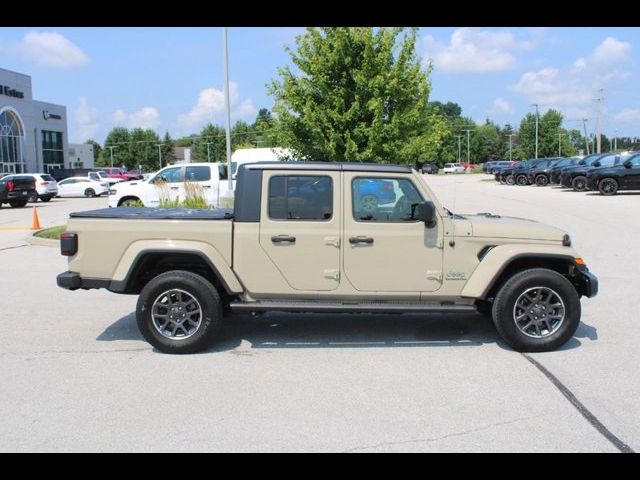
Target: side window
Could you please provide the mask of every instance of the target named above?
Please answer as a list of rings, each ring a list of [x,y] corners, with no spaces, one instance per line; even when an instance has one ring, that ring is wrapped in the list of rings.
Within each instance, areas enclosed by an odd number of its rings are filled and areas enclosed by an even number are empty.
[[[219,179],[222,180],[228,180],[228,179],[227,170],[228,172],[227,165],[225,164],[218,164],[219,172]]]
[[[631,164],[634,166],[639,166],[640,164],[640,156],[636,156],[631,159]]]
[[[185,178],[186,181],[192,181],[196,182],[205,181],[209,181],[211,178],[211,171],[209,166],[190,166],[186,167]]]
[[[359,177],[352,180],[352,207],[354,219],[358,221],[389,222],[414,222],[413,213],[417,204],[423,202],[422,197],[411,180],[407,179],[387,178],[373,178]]]
[[[271,219],[280,220],[328,220],[332,218],[333,208],[333,186],[331,176],[308,176],[280,175],[271,177],[269,184],[269,195],[268,214]]]
[[[154,179],[154,183],[158,182],[161,178],[168,183],[178,183],[183,181],[183,173],[182,167],[175,167],[173,168],[169,168],[159,173]]]

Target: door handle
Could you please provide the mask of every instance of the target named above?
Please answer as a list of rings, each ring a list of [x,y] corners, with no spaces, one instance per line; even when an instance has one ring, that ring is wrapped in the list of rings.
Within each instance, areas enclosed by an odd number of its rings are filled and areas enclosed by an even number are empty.
[[[180,188],[178,187],[170,187],[171,190],[177,190]]]
[[[284,242],[295,243],[296,239],[294,236],[284,235],[280,235],[276,236],[272,236],[270,240],[274,243],[282,243]]]
[[[350,237],[348,241],[352,244],[357,244],[361,243],[368,244],[372,244],[374,243],[374,239],[370,237],[361,236],[358,236],[354,237]]]
[[[205,185],[202,187],[207,188],[213,188],[209,185]]]

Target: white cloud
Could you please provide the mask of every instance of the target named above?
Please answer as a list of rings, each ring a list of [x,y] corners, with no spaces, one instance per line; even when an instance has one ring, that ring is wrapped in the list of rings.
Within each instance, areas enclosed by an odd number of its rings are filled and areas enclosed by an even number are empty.
[[[54,32],[44,32],[32,31],[27,33],[21,42],[5,49],[18,54],[34,62],[38,65],[46,67],[59,68],[74,68],[86,65],[89,61],[89,57],[79,47],[62,35]]]
[[[423,63],[433,60],[435,67],[445,72],[462,73],[485,73],[501,71],[515,67],[517,62],[513,52],[524,50],[530,50],[535,47],[543,31],[533,30],[529,31],[530,39],[520,39],[510,32],[504,31],[491,31],[464,27],[454,31],[448,43],[439,42],[429,35],[423,37],[423,46],[424,52]]]
[[[514,111],[509,102],[501,98],[497,98],[494,102],[491,109],[489,111],[489,115],[506,115],[510,114]]]
[[[158,126],[159,116],[159,111],[154,107],[143,107],[143,108],[130,114],[120,109],[115,111],[112,118],[114,123],[121,126],[132,128],[154,129]]]
[[[98,109],[90,105],[87,101],[86,97],[80,97],[79,105],[74,112],[72,137],[81,142],[91,138],[94,138],[100,126]]]
[[[620,41],[612,37],[607,37],[593,52],[591,56],[592,60],[595,62],[607,65],[626,61],[630,55],[632,47],[629,43]]]
[[[198,99],[194,107],[188,112],[178,116],[177,123],[180,128],[193,131],[208,122],[222,121],[225,107],[224,91],[211,87],[201,91],[198,96]],[[232,117],[236,119],[241,118],[245,119],[253,117],[257,114],[257,110],[250,98],[245,98],[238,104],[240,98],[239,91],[237,84],[231,81],[229,84],[229,91],[231,111]]]
[[[615,120],[620,122],[629,123],[636,122],[640,122],[640,109],[632,109],[626,108],[621,111],[617,113],[614,117]]]

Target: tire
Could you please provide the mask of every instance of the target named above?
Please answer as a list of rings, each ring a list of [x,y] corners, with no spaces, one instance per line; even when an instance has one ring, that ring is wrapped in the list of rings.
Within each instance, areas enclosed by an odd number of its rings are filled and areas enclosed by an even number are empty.
[[[495,298],[492,311],[494,324],[501,337],[515,350],[521,352],[541,352],[554,350],[566,343],[574,334],[580,322],[581,308],[579,297],[573,285],[562,275],[552,270],[539,268],[522,271],[514,275],[503,284]],[[562,310],[562,319],[541,319],[551,311],[555,312],[548,318],[559,316]],[[525,316],[517,326],[515,318]],[[539,303],[533,303],[531,297],[540,298]],[[534,315],[537,320],[531,319],[529,315]],[[526,311],[530,306],[532,310]]]
[[[213,285],[202,276],[186,271],[176,270],[161,274],[152,279],[143,289],[137,302],[136,313],[138,328],[145,339],[155,348],[165,353],[176,354],[194,353],[208,347],[216,338],[221,328],[223,319],[223,307],[219,294]],[[173,326],[177,324],[167,319],[165,324],[161,325],[162,318],[153,315],[168,315],[172,313],[177,316],[189,314],[189,304],[193,308],[199,307],[199,316],[194,309],[192,313],[194,322],[185,324],[189,319],[181,320],[185,326],[176,326],[173,333],[166,330],[162,331],[165,325]],[[170,311],[167,300],[170,296],[175,305],[183,305],[183,310]],[[183,300],[194,299],[195,303],[190,301],[180,304],[180,291]],[[183,334],[177,335],[177,328],[182,328]],[[167,294],[172,291],[177,293]],[[197,321],[197,325],[192,324]]]
[[[32,192],[34,193],[30,193],[27,197],[27,202],[30,203],[36,203],[38,200],[38,196],[37,192]]]
[[[51,201],[52,197],[50,196],[46,196],[48,197],[43,197],[41,198],[42,202],[46,202],[44,203]]]
[[[84,195],[86,197],[92,197],[90,198],[96,197],[96,191],[91,188],[89,188],[85,190]]]
[[[535,177],[535,184],[538,186],[545,186],[549,184],[549,178],[545,175],[539,175]]]
[[[581,175],[582,176],[577,176],[572,179],[571,184],[572,187],[574,191],[579,191],[579,192],[587,190],[586,177]]]
[[[520,186],[523,186],[528,185],[528,180],[526,176],[527,175],[518,175],[515,179],[516,184]]]
[[[515,183],[515,179],[513,175],[511,174],[506,177],[506,184],[509,185],[514,185]]]
[[[619,187],[618,183],[615,179],[611,178],[605,178],[600,181],[598,185],[598,189],[601,195],[608,196],[616,195]]]
[[[128,207],[133,205],[138,202],[140,202],[140,200],[136,198],[132,198],[130,197],[129,198],[125,198],[125,199],[120,201],[118,205],[120,207]]]
[[[26,206],[27,202],[26,198],[25,200],[13,200],[9,202],[10,206],[13,208],[21,208]]]

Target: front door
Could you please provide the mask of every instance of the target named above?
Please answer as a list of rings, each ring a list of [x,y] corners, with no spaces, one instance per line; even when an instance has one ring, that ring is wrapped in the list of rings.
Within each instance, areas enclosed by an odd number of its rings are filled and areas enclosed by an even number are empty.
[[[162,170],[155,178],[153,183],[156,191],[157,200],[154,198],[148,206],[157,206],[161,203],[166,204],[172,204],[178,201],[183,201],[185,197],[184,180],[184,167],[178,166]]]
[[[640,189],[640,156],[635,156],[630,159],[631,167],[629,168],[625,168],[624,175],[621,179],[623,188],[636,190]]]
[[[328,291],[336,289],[340,282],[340,171],[310,171],[280,172],[276,171],[264,171],[263,179],[261,215],[259,241],[262,249],[291,288],[303,291]]]
[[[359,291],[374,292],[413,292],[419,298],[419,292],[429,292],[439,290],[442,280],[443,252],[441,246],[443,228],[441,220],[434,228],[426,229],[424,222],[412,220],[412,206],[429,199],[418,189],[411,177],[395,177],[379,173],[344,172],[343,184],[344,212],[344,230],[342,241],[344,248],[344,273],[349,282]]]

